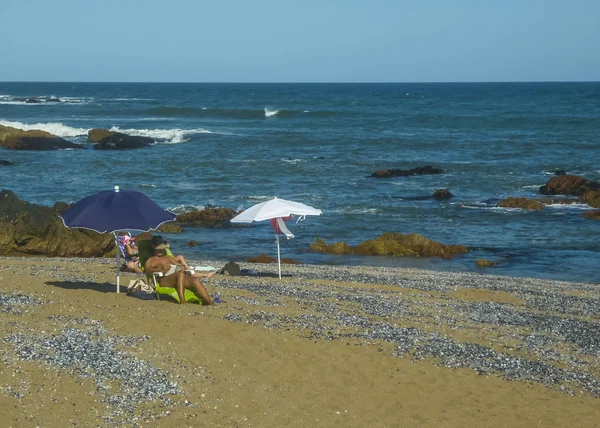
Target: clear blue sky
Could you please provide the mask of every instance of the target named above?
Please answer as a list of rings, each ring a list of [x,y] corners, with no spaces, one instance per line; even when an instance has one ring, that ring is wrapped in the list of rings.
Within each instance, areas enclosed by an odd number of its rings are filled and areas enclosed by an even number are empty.
[[[600,0],[317,0],[4,0],[0,0],[0,81],[150,81],[189,82],[399,82],[600,80]]]

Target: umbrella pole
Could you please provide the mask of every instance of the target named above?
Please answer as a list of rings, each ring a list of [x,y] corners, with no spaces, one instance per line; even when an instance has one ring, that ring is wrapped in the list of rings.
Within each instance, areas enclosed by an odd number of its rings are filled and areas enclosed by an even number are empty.
[[[279,234],[276,234],[277,251],[278,259],[278,267],[279,279],[281,279],[281,266],[280,251]]]
[[[117,234],[113,232],[113,235],[115,239],[116,251],[116,292],[119,293],[120,289],[120,251],[118,245],[118,239]]]

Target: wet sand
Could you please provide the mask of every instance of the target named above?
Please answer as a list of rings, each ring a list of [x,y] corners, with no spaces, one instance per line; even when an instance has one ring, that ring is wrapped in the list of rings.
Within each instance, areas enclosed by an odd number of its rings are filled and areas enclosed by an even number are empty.
[[[600,426],[600,337],[595,334],[600,326],[599,285],[400,269],[311,266],[284,267],[284,279],[275,278],[275,266],[241,264],[255,273],[247,277],[214,277],[204,282],[211,295],[219,294],[226,303],[209,307],[165,301],[144,301],[116,293],[114,260],[1,259],[0,264],[0,325],[2,329],[0,377],[0,419],[6,427],[122,426],[323,427],[393,427]],[[139,276],[123,273],[122,285]]]

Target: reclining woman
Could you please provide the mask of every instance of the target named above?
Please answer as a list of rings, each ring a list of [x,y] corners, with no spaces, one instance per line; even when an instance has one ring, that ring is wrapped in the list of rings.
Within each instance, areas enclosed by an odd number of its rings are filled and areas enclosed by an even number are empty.
[[[175,270],[174,272],[166,275],[160,281],[160,285],[164,287],[173,287],[176,289],[180,304],[186,303],[185,296],[185,289],[191,290],[196,296],[202,300],[203,304],[208,305],[214,304],[206,289],[197,276],[186,276],[184,270]],[[149,257],[144,266],[145,273],[150,274],[157,272],[168,273],[172,270],[173,258],[167,254],[168,243],[163,243],[153,247],[153,256]]]
[[[152,247],[153,249],[159,246],[164,245],[165,247],[166,255],[172,257],[172,263],[170,264],[181,265],[185,271],[193,271],[192,276],[200,278],[209,278],[215,275],[217,271],[207,272],[196,272],[191,269],[184,257],[185,256],[179,255],[175,256],[170,250],[170,244],[166,241],[160,235],[152,236]]]

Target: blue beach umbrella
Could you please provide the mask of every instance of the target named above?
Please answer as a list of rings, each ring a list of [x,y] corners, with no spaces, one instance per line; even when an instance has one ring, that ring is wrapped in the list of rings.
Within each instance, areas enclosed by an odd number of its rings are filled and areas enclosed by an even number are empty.
[[[69,228],[80,228],[92,230],[102,233],[112,232],[118,249],[117,235],[115,232],[123,230],[130,230],[147,231],[158,228],[163,223],[175,220],[176,215],[163,209],[144,194],[136,191],[121,190],[116,185],[114,191],[103,191],[87,197],[74,204],[60,216],[65,226]],[[117,269],[117,292],[119,292],[120,270],[120,252],[116,251]]]

